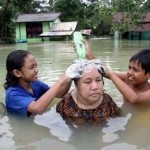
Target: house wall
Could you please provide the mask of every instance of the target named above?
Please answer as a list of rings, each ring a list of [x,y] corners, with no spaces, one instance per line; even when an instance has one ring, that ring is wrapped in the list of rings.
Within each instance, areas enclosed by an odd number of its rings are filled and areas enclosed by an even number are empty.
[[[27,38],[26,31],[26,23],[17,23],[16,26],[16,41],[19,41],[21,39],[25,40],[29,42],[37,42],[41,41],[41,38],[35,37],[37,38]],[[45,32],[49,31],[53,24],[56,23],[60,23],[61,22],[59,18],[58,18],[53,22],[42,22],[42,28],[43,32]],[[50,39],[45,37],[44,40],[48,40]]]
[[[54,23],[60,23],[61,22],[59,18],[58,18],[53,22],[43,22],[43,32],[48,32]],[[41,40],[45,41],[49,41],[50,38],[48,37],[42,37],[44,38],[40,38],[40,42]]]
[[[59,18],[58,18],[53,22],[56,23],[60,23],[61,22]]]
[[[148,32],[142,32],[142,40],[150,40],[150,31],[146,31]]]
[[[26,35],[26,24],[24,23],[17,23],[16,26],[16,40],[21,39],[27,40]]]
[[[150,40],[150,31],[143,31],[145,32],[141,32],[141,40]],[[134,32],[133,40],[139,40],[140,38],[140,32]],[[129,40],[133,39],[130,37],[132,37],[132,33],[129,33]]]
[[[20,39],[27,40],[29,42],[37,42],[41,41],[41,38],[36,37],[38,38],[27,38],[26,31],[26,23],[17,23],[16,26],[16,41],[19,41]],[[42,24],[42,28],[43,32],[45,32],[49,31],[51,27],[53,24],[53,22],[43,22]]]
[[[43,31],[44,32],[45,32],[49,31],[52,25],[52,22],[44,22],[42,23]]]
[[[43,27],[43,32],[45,32],[49,31],[53,24],[56,23],[60,23],[61,22],[59,18],[57,19],[53,22],[44,22],[42,23]]]

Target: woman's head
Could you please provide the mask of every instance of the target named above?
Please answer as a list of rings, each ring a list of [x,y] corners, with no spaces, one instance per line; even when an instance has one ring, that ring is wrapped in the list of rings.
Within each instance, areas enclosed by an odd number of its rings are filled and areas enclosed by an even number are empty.
[[[11,86],[16,86],[14,85],[18,84],[18,76],[17,78],[14,74],[14,70],[21,70],[22,66],[23,67],[25,59],[28,55],[32,55],[31,54],[29,51],[23,50],[17,50],[12,52],[7,56],[6,63],[6,68],[7,72],[6,77],[6,84],[5,82],[4,86],[6,89],[10,86],[13,85]]]
[[[94,103],[100,99],[103,94],[103,76],[102,78],[103,71],[101,62],[98,60],[78,60],[80,61],[76,61],[73,65],[71,65],[67,71],[67,75],[73,78],[73,79],[75,83],[76,91],[79,99],[87,100],[85,101],[90,104]]]
[[[91,66],[93,67],[86,67],[83,72],[82,75],[75,83],[76,90],[79,98],[85,99],[87,102],[92,104],[99,100],[103,94],[103,79],[102,75],[95,66]]]

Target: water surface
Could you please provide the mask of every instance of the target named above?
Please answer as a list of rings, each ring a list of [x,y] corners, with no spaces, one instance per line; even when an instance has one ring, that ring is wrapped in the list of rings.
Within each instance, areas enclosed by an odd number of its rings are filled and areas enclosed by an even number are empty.
[[[133,106],[127,102],[124,102],[121,95],[110,80],[105,79],[105,89],[113,98],[121,109],[122,113],[120,117],[109,119],[106,123],[93,127],[84,127],[68,126],[55,111],[55,104],[60,100],[56,98],[45,113],[41,115],[32,116],[31,118],[25,118],[8,114],[4,115],[0,114],[0,150],[47,150],[51,149],[58,150],[119,150],[125,149],[126,150],[149,150],[150,148],[149,144],[150,120],[150,106],[138,105]],[[0,102],[4,102],[5,92],[3,86],[5,79],[6,70],[5,69],[5,61],[8,53],[16,49],[22,49],[29,50],[37,58],[39,70],[39,79],[40,79],[50,85],[52,85],[65,70],[73,61],[77,56],[74,52],[72,45],[72,42],[62,42],[48,42],[28,44],[27,43],[14,45],[0,45]],[[89,41],[89,43],[96,57],[101,59],[107,66],[120,71],[126,70],[128,66],[128,60],[133,54],[141,49],[150,47],[150,41],[116,41],[108,39],[94,39]]]

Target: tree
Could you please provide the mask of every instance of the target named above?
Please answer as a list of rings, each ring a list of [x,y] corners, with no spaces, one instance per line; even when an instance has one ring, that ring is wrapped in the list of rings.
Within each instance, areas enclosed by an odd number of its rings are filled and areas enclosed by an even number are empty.
[[[64,21],[78,21],[78,28],[80,29],[84,27],[85,21],[84,23],[85,19],[85,11],[84,13],[86,5],[79,0],[58,0],[55,2],[54,9],[56,12],[60,12],[62,13],[61,20]]]
[[[3,40],[7,42],[11,42],[15,35],[15,24],[14,20],[16,19],[18,13],[28,12],[27,11],[29,10],[31,3],[34,0],[28,0],[24,1],[20,0],[3,0],[3,1],[1,0],[0,3],[0,21],[1,19],[0,24],[0,39]]]
[[[99,11],[98,4],[98,0],[89,0],[86,2],[82,0],[69,0],[71,1],[65,0],[56,0],[54,6],[54,10],[60,12],[62,12],[61,20],[64,21],[77,21],[78,23],[77,29],[79,30],[82,29],[91,29],[96,33],[98,33],[97,30],[99,26],[99,17],[98,15]]]
[[[140,24],[142,20],[145,13],[143,10],[142,6],[143,0],[125,0],[127,1],[121,0],[113,0],[111,1],[112,3],[112,13],[113,11],[112,15],[114,16],[119,12],[121,12],[122,15],[121,20],[117,21],[113,21],[112,24],[113,25],[112,28],[114,31],[119,31],[122,37],[122,34],[126,31],[127,31],[131,28],[136,26]]]
[[[42,13],[51,12],[53,9],[53,0],[49,0],[47,3],[47,0],[35,0],[37,1],[33,1],[30,6],[32,8],[30,9],[32,13]]]

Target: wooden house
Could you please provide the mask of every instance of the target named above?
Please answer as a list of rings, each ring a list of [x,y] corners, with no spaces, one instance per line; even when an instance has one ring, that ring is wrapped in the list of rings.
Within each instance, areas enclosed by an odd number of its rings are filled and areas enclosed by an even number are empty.
[[[150,13],[147,13],[142,20],[138,26],[135,26],[131,28],[129,27],[127,31],[125,31],[123,35],[123,39],[127,39],[136,40],[138,39],[143,40],[150,40]],[[125,22],[126,18],[124,18],[124,14],[120,12],[121,13],[117,13],[114,17],[113,20],[116,22],[121,22],[123,19]],[[116,32],[117,34],[117,31]]]
[[[41,41],[41,38],[39,38],[39,34],[43,33],[44,32],[49,31],[53,24],[61,22],[59,18],[59,16],[62,14],[60,13],[41,13],[37,14],[22,14],[18,16],[16,23],[16,40],[17,42],[22,41],[32,42],[33,41]]]
[[[43,39],[47,37],[51,40],[54,39],[58,39],[56,40],[60,39],[67,40],[72,39],[72,35],[76,28],[77,24],[77,22],[75,21],[71,21],[73,22],[64,22],[54,23],[50,29],[49,31],[45,32],[44,32],[38,36],[42,38],[42,40],[45,40]]]
[[[91,37],[92,33],[92,29],[82,29],[84,30],[80,30],[80,31],[85,38],[88,39]]]

